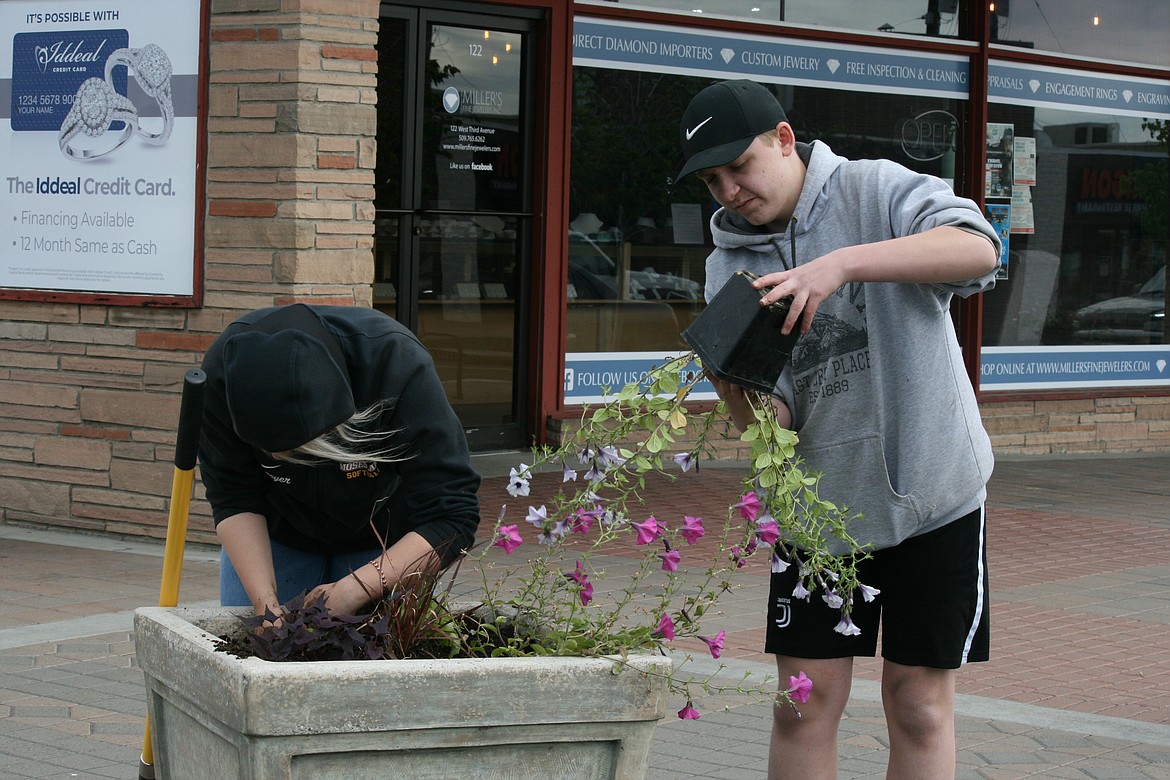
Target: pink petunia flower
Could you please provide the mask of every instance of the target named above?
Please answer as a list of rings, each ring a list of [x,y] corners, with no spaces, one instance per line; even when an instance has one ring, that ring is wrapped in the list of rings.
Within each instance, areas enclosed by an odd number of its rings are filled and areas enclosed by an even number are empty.
[[[518,530],[517,524],[499,526],[497,536],[492,545],[499,547],[504,550],[505,554],[510,554],[519,546],[524,542]]]
[[[662,560],[662,569],[668,572],[672,572],[676,571],[681,559],[680,553],[676,550],[668,549],[664,552],[658,553],[658,557]]]
[[[720,630],[718,634],[713,638],[701,636],[697,637],[708,645],[713,658],[718,659],[720,656],[724,647],[725,634],[725,630]]]
[[[674,628],[674,623],[668,614],[664,613],[661,618],[658,626],[653,633],[661,636],[667,640],[674,640],[676,635]]]
[[[787,692],[791,699],[797,702],[804,703],[808,701],[813,685],[812,680],[807,677],[803,671],[799,671],[798,676],[789,676],[789,682],[790,686]]]
[[[679,534],[685,539],[688,544],[693,544],[706,534],[701,517],[684,516],[683,527],[679,530]]]
[[[689,699],[685,706],[678,713],[678,718],[686,720],[698,720],[700,716],[697,710],[693,706],[693,704]]]
[[[565,577],[577,583],[579,589],[578,593],[582,606],[586,606],[592,601],[594,588],[593,584],[588,581],[588,577],[584,569],[581,561],[577,561],[575,571],[571,573],[565,573]]]
[[[751,538],[743,548],[736,546],[732,547],[730,553],[731,560],[735,563],[737,568],[742,568],[746,566],[749,558],[753,555],[758,547],[758,542],[755,538]]]
[[[769,546],[773,545],[780,537],[780,532],[777,523],[773,520],[767,520],[757,524],[756,537],[760,543]]]
[[[654,516],[650,516],[645,522],[641,523],[635,522],[631,522],[632,526],[637,529],[637,536],[636,545],[643,545],[651,543],[657,539],[661,534],[663,529]]]
[[[754,521],[759,515],[761,507],[760,501],[758,496],[755,492],[745,493],[741,500],[733,506],[739,509],[742,517],[747,520]]]
[[[582,606],[587,606],[592,601],[594,589],[594,585],[590,582],[586,581],[581,587],[579,594],[579,596]]]
[[[592,528],[597,519],[604,512],[599,508],[589,510],[579,506],[574,512],[571,519],[571,531],[575,533],[588,533]]]

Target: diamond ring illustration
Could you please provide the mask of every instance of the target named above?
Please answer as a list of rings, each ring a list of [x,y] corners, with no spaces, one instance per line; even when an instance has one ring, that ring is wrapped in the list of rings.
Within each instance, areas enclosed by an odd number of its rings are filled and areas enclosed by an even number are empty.
[[[169,139],[174,123],[174,113],[171,89],[172,65],[168,56],[162,48],[152,43],[138,49],[130,48],[121,48],[112,52],[105,63],[105,81],[112,83],[111,78],[115,67],[122,65],[132,72],[138,84],[147,95],[155,99],[159,106],[163,121],[162,129],[156,133],[149,132],[140,124],[137,131],[149,144],[163,144]]]
[[[109,154],[125,143],[136,132],[138,115],[136,107],[129,99],[117,93],[107,81],[99,78],[90,78],[81,84],[75,96],[73,104],[59,130],[59,147],[67,158],[79,160],[91,160]],[[112,144],[107,138],[101,143],[79,144],[75,146],[73,142],[80,135],[95,139],[102,139],[111,128],[112,123],[121,121],[124,126],[113,139]]]

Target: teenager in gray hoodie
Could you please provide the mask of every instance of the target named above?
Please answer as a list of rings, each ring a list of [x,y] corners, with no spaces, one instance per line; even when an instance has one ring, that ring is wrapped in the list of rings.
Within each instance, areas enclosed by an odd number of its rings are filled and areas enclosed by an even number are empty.
[[[820,496],[861,515],[850,527],[854,538],[875,552],[860,568],[861,581],[881,591],[871,603],[855,597],[852,618],[861,635],[840,634],[839,614],[821,601],[795,598],[797,567],[772,575],[766,651],[776,655],[781,682],[804,670],[816,687],[798,719],[789,708],[775,708],[769,777],[835,778],[838,724],[850,693],[853,656],[874,656],[880,623],[884,664],[882,690],[890,737],[889,777],[938,779],[955,775],[954,700],[955,670],[965,662],[988,659],[988,607],[983,503],[994,459],[950,318],[950,300],[991,288],[999,261],[1000,241],[974,202],[956,196],[945,182],[885,160],[845,160],[820,142],[798,143],[784,112],[770,90],[749,81],[727,81],[705,88],[692,101],[681,120],[680,137],[686,161],[677,178],[697,172],[721,207],[710,220],[715,249],[706,264],[706,296],[709,301],[738,270],[755,273],[762,305],[792,298],[782,331],[802,333],[775,387],[773,403],[800,440],[797,450],[810,470],[821,473]],[[752,418],[745,390],[715,379],[715,385],[741,431]]]

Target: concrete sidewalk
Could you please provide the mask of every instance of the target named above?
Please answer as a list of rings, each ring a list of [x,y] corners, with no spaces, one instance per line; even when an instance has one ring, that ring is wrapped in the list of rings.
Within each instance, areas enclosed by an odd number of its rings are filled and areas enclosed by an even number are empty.
[[[992,662],[968,666],[960,672],[957,711],[960,778],[1170,778],[1170,459],[1170,455],[1000,459],[989,493],[989,546],[992,598]],[[134,663],[131,622],[133,608],[157,603],[163,544],[0,525],[0,778],[135,778],[145,712],[144,680]],[[669,715],[657,731],[649,779],[764,779],[770,722],[767,704],[733,699],[700,701],[701,720],[682,722]],[[886,738],[878,687],[880,661],[858,661],[854,689],[842,727],[841,778],[885,777]],[[766,579],[763,572],[749,576],[743,590],[721,605],[728,638],[723,660],[729,679],[770,673],[770,660],[761,654]],[[664,518],[676,513],[720,515],[739,492],[739,470],[706,467],[645,491],[650,511]],[[187,546],[180,602],[186,605],[215,603],[219,553],[210,547]],[[504,477],[492,477],[482,488],[485,519],[507,500]],[[716,668],[710,659],[694,661],[696,674]]]

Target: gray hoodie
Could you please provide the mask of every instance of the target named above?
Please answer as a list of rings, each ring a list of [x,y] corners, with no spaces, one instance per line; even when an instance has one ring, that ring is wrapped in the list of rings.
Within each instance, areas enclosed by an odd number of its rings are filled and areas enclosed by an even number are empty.
[[[811,331],[800,338],[777,384],[776,394],[789,406],[800,441],[796,450],[810,471],[821,474],[820,496],[861,515],[850,527],[855,539],[878,550],[944,525],[976,509],[983,502],[993,463],[992,451],[963,362],[949,308],[953,294],[966,297],[994,286],[994,272],[975,280],[945,284],[848,283],[820,304]],[[833,153],[824,143],[797,144],[808,170],[793,218],[783,233],[767,234],[726,209],[719,209],[710,220],[716,250],[707,259],[706,297],[708,301],[737,270],[763,274],[805,263],[838,248],[920,233],[938,226],[955,226],[987,236],[999,251],[999,239],[974,202],[956,196],[942,179],[915,173],[889,160],[848,160]]]

